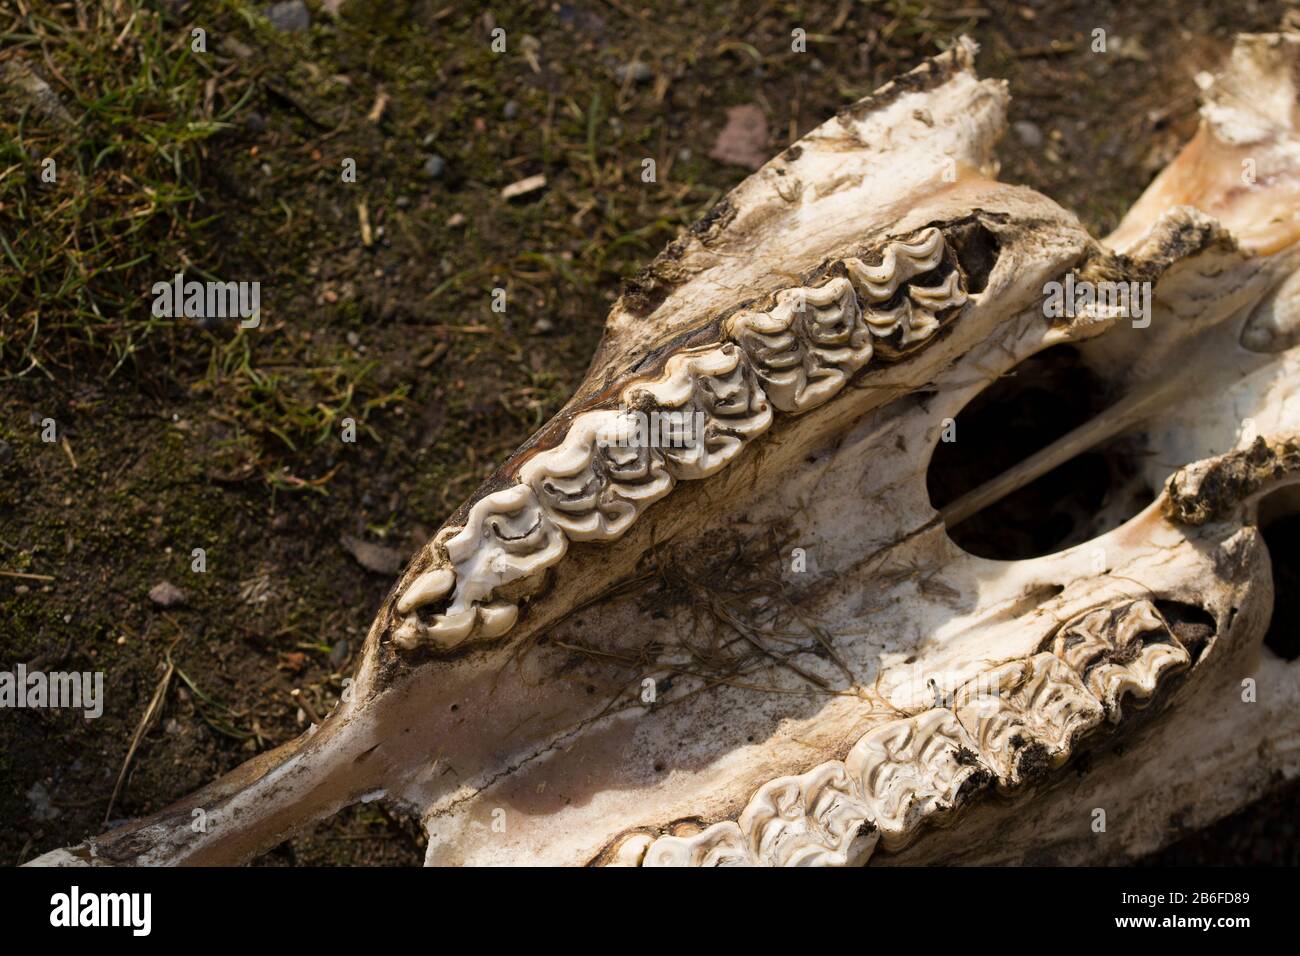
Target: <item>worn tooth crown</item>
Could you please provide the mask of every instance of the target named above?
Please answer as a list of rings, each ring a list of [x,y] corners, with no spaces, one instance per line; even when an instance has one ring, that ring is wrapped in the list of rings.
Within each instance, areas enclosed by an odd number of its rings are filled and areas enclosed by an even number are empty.
[[[823,284],[778,291],[769,311],[741,311],[727,319],[721,344],[685,350],[670,356],[659,375],[629,383],[621,392],[622,408],[587,411],[576,416],[558,446],[534,454],[519,470],[518,483],[486,495],[471,507],[463,528],[445,528],[434,541],[434,566],[413,578],[398,598],[393,641],[406,650],[425,644],[448,649],[470,639],[499,637],[515,625],[518,609],[512,602],[493,598],[498,589],[536,576],[565,557],[569,541],[615,541],[623,535],[645,509],[671,492],[676,481],[708,478],[721,470],[773,423],[773,408],[798,415],[831,399],[877,352],[877,339],[906,347],[931,337],[940,326],[939,315],[964,305],[967,296],[956,268],[927,285],[917,282],[944,262],[945,244],[941,230],[929,226],[912,239],[887,242],[875,266],[851,257],[830,265]],[[426,624],[416,610],[445,602]]]
[[[675,480],[666,467],[662,454],[638,435],[639,419],[619,411],[595,411],[579,414],[560,446],[534,456],[520,471],[521,482],[532,488],[544,510],[569,539],[581,541],[612,541],[621,536],[644,509],[670,492]]]
[[[1080,677],[1063,661],[1049,653],[1041,653],[1024,660],[1012,662],[981,675],[982,679],[966,685],[956,695],[954,708],[963,726],[970,732],[986,762],[992,766],[1001,790],[1012,790],[1038,774],[1059,767],[1070,756],[1073,742],[1102,722],[1102,706],[1085,689]]]
[[[844,763],[870,811],[863,817],[878,828],[886,848],[894,849],[906,843],[924,818],[949,814],[956,806],[967,780],[983,773],[974,757],[975,745],[952,711],[936,708],[906,719],[889,722],[865,734],[850,751]]]
[[[1000,792],[1011,792],[1066,762],[1081,741],[1118,715],[1122,697],[1151,698],[1164,677],[1187,667],[1191,658],[1150,600],[1125,600],[1080,614],[1060,627],[1039,652],[982,672],[956,691],[950,708],[938,707],[875,727],[857,740],[843,761],[827,761],[800,775],[777,778],[758,789],[737,818],[654,838],[643,832],[628,835],[614,850],[609,865],[855,865],[867,862],[878,841],[891,851],[907,845],[923,825],[943,825],[992,780]]]
[[[1150,602],[1135,602],[1113,613],[1105,608],[1089,612],[1061,631],[1052,642],[1051,651],[1084,677],[1088,691],[1098,699],[1112,723],[1121,720],[1121,700],[1128,695],[1141,702],[1149,699],[1165,673],[1186,668],[1191,662],[1190,654],[1179,642],[1165,639],[1166,626]]]

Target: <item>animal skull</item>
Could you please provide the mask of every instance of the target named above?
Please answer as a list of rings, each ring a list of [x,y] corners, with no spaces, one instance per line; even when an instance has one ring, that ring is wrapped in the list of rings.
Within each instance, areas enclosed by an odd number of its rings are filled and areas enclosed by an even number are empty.
[[[155,816],[39,859],[38,863],[231,863],[259,853],[299,826],[361,799],[383,797],[419,810],[432,864],[860,864],[866,862],[1094,861],[1156,848],[1176,813],[1203,825],[1300,770],[1300,667],[1260,647],[1272,611],[1271,567],[1258,525],[1300,484],[1299,138],[1296,127],[1300,36],[1242,36],[1224,73],[1206,84],[1202,130],[1104,242],[1038,192],[996,182],[992,148],[1004,125],[1005,85],[975,77],[967,40],[826,122],[764,166],[642,271],[615,306],[587,377],[568,404],[457,510],[411,564],[376,617],[351,692],[322,724]],[[1067,342],[1119,398],[1104,412],[1008,474],[937,510],[927,494],[926,469],[943,430],[977,394],[1039,352]],[[1132,482],[1155,499],[1134,517],[1057,553],[1019,562],[978,558],[955,545],[948,527],[1083,449],[1139,429],[1149,450]],[[1073,297],[1053,311],[1051,285],[1152,284],[1149,314]],[[1094,807],[1110,808],[1112,841],[1086,839]],[[199,834],[188,825],[197,807],[228,822]],[[1059,772],[1084,751],[1096,755],[1085,776]],[[1242,677],[1257,681],[1258,704],[1241,703]],[[1240,441],[1245,420],[1259,437]]]

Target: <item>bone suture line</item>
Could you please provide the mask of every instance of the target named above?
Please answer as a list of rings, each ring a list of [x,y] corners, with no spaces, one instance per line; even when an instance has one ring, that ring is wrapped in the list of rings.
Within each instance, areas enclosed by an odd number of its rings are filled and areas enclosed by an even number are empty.
[[[951,528],[989,507],[1062,464],[1091,449],[1128,431],[1167,404],[1186,377],[1178,375],[1151,383],[1128,395],[1092,419],[1068,433],[1000,475],[973,489],[939,510],[946,527]]]

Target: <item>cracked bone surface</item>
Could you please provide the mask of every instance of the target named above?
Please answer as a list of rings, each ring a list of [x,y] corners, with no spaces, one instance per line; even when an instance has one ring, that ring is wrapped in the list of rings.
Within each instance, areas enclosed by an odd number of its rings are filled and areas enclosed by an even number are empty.
[[[1300,671],[1261,646],[1274,597],[1259,509],[1300,480],[1300,317],[1293,229],[1300,150],[1294,127],[1300,39],[1267,35],[1241,38],[1224,74],[1208,85],[1201,132],[1104,243],[1040,193],[996,182],[992,149],[1004,126],[1005,86],[975,77],[966,41],[826,122],[759,170],[635,278],[614,308],[591,369],[573,399],[452,516],[410,566],[376,617],[351,691],[323,724],[154,816],[38,860],[44,863],[226,863],[248,859],[299,827],[363,798],[392,800],[422,815],[431,864],[857,864],[871,862],[1099,861],[1153,849],[1175,831],[1170,821],[1206,824],[1300,770]],[[1120,428],[1142,428],[1148,448],[1135,482],[1155,500],[1138,514],[1071,547],[1034,560],[996,561],[967,554],[952,541],[926,490],[926,468],[946,423],[986,387],[1040,351],[1070,342],[1116,397],[1111,418],[1059,445],[1063,457]],[[1045,290],[1068,275],[1082,283],[1152,282],[1152,312],[1140,322],[1087,302],[1073,315],[1049,315]],[[1096,807],[1108,812],[1106,840],[1089,838]],[[1259,703],[1242,703],[1242,678],[1258,680]],[[201,807],[218,824],[195,833],[191,813]],[[1243,185],[1241,159],[1254,157],[1258,178]],[[1088,751],[1087,775],[1061,769]]]

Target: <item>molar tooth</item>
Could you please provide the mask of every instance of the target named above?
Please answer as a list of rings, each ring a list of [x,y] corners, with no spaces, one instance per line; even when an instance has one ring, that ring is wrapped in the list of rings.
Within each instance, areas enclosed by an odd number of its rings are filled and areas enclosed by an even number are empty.
[[[393,640],[399,647],[408,650],[418,647],[424,639],[424,629],[416,619],[410,618],[403,621],[393,633]]]
[[[1040,653],[1026,659],[1014,661],[985,672],[959,689],[954,696],[954,709],[964,728],[977,743],[982,759],[997,772],[999,790],[1010,791],[1038,773],[1057,768],[1067,760],[1076,741],[1099,725],[1104,717],[1102,706],[1081,682],[1076,672],[1052,653]]]
[[[942,233],[935,226],[922,231],[914,242],[892,241],[884,247],[881,264],[871,266],[856,258],[844,259],[844,265],[860,294],[870,302],[884,302],[892,298],[899,285],[914,276],[935,268],[942,259],[944,246]]]
[[[908,287],[908,296],[917,304],[933,315],[946,309],[963,305],[969,297],[961,286],[959,274],[953,270],[939,286],[922,286],[913,284]]]
[[[737,822],[754,856],[762,864],[780,866],[830,865],[861,865],[869,857],[878,839],[878,831],[870,820],[870,811],[857,795],[843,763],[833,760],[798,776],[782,777],[763,786],[752,797]]]
[[[629,836],[620,843],[614,852],[612,858],[606,865],[610,867],[636,867],[641,866],[648,850],[654,841],[654,837],[646,833],[636,833]]]
[[[676,479],[701,479],[716,473],[740,451],[746,442],[766,431],[772,420],[771,406],[749,367],[742,350],[732,343],[721,346],[677,354],[669,359],[661,376],[652,382],[630,386],[623,394],[627,405],[640,408],[648,398],[659,410],[688,416],[691,423],[684,442],[671,441],[659,449],[670,472]]]
[[[1190,654],[1176,639],[1152,603],[1144,598],[1117,609],[1107,608],[1093,610],[1081,615],[1063,625],[1052,642],[1051,651],[1078,674],[1089,691],[1100,700],[1111,722],[1119,722],[1123,697],[1131,696],[1143,702],[1151,697],[1165,675],[1191,665]],[[1145,634],[1155,639],[1143,640]]]
[[[843,277],[835,277],[821,287],[787,290],[778,294],[772,313],[739,312],[730,318],[727,331],[745,350],[762,385],[775,406],[783,411],[798,413],[816,407],[836,394],[852,374],[869,362],[873,351],[871,336],[864,324],[851,283]]]
[[[886,849],[895,849],[907,843],[925,820],[940,821],[957,809],[967,780],[987,773],[975,757],[975,745],[952,711],[936,707],[914,717],[891,721],[868,732],[852,747],[844,763],[862,795]]]

